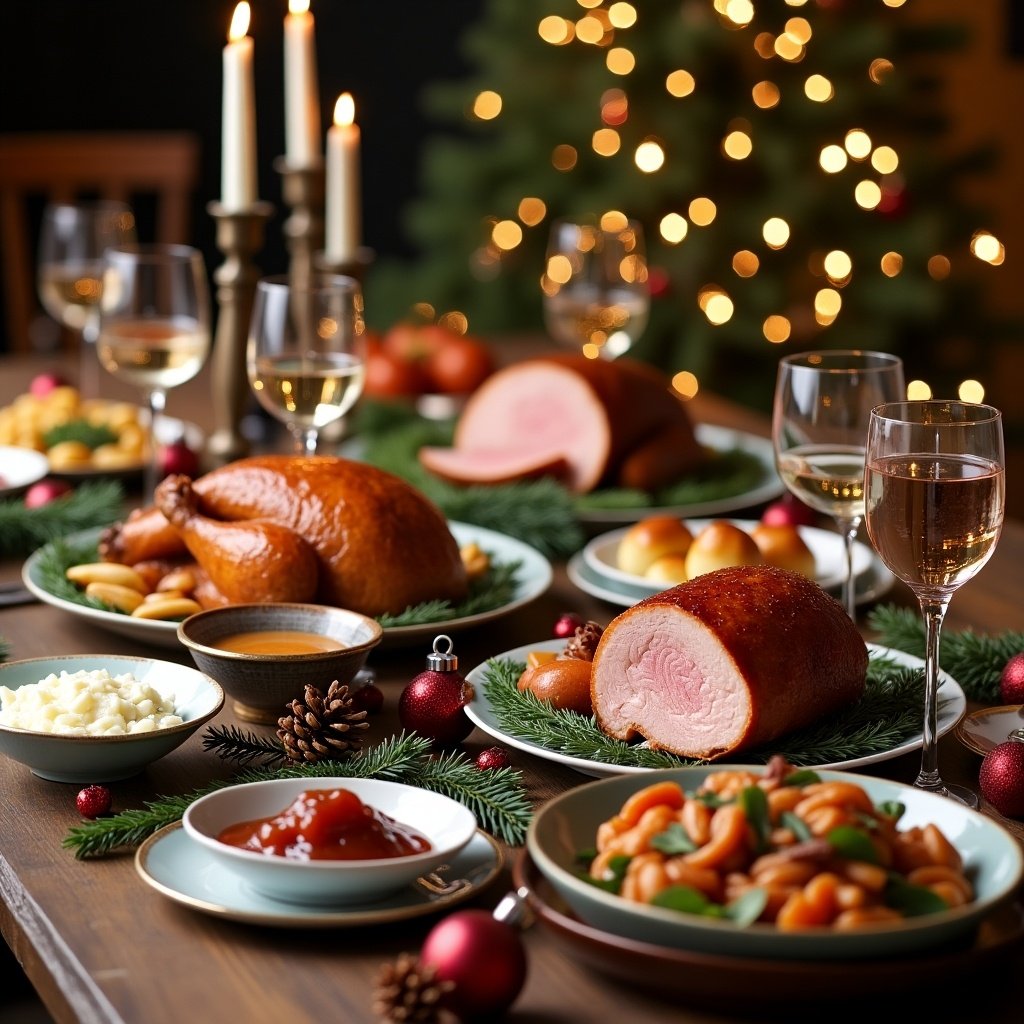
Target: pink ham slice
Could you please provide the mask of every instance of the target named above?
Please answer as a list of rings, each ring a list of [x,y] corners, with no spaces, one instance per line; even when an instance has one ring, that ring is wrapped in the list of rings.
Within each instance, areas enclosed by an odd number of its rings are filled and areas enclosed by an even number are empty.
[[[625,741],[643,735],[651,746],[691,758],[713,759],[747,748],[763,745],[856,701],[863,694],[868,658],[865,642],[839,603],[802,575],[768,566],[744,566],[716,570],[646,599],[617,616],[604,631],[592,664],[592,698],[596,721],[608,735]]]
[[[529,475],[535,475],[546,462],[562,471],[567,486],[582,494],[604,482],[653,489],[676,479],[704,458],[682,402],[671,392],[669,379],[649,366],[627,360],[609,362],[565,354],[528,360],[494,373],[469,399],[456,426],[453,449],[421,448],[422,465],[449,480],[465,484],[507,482],[510,468],[520,462]]]

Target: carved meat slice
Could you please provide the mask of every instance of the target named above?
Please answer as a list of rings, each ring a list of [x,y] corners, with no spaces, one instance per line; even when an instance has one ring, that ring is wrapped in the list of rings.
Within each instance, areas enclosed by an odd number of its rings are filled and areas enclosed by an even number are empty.
[[[456,448],[424,447],[420,452],[420,459],[423,465],[435,475],[451,482],[469,485],[476,483],[499,484],[548,475],[558,477],[564,476],[568,468],[562,452],[534,452],[502,449],[468,451]]]
[[[642,735],[652,746],[688,757],[712,759],[769,742],[855,702],[863,694],[868,658],[865,642],[839,603],[802,575],[768,566],[741,566],[714,571],[641,601],[615,618],[605,629],[595,655],[591,682],[594,711],[598,724],[609,735],[626,741]]]

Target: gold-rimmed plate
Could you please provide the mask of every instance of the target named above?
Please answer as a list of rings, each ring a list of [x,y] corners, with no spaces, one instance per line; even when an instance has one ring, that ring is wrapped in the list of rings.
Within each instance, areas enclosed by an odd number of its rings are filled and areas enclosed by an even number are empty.
[[[966,715],[956,727],[956,736],[963,744],[976,753],[983,756],[999,744],[1012,738],[1009,734],[1014,730],[1024,729],[1024,705],[1002,705],[979,710]]]

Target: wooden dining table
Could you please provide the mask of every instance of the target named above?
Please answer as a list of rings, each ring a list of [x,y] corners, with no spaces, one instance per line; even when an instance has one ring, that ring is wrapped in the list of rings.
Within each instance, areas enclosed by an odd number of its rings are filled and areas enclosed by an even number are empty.
[[[150,1024],[236,1020],[285,1022],[372,1021],[375,981],[379,968],[403,952],[416,952],[439,916],[368,926],[311,929],[263,927],[200,913],[171,901],[140,880],[131,851],[80,861],[61,845],[69,829],[81,822],[74,802],[79,786],[44,781],[21,764],[0,756],[0,931],[50,1014],[58,1022]],[[688,999],[677,983],[670,998],[649,981],[595,968],[582,947],[539,920],[523,931],[529,975],[509,1019],[537,1023],[606,1021],[643,1024],[673,1020],[699,1022],[752,1019],[761,1016],[739,960],[734,967],[734,997]],[[10,644],[10,659],[84,653],[152,656],[192,666],[186,649],[154,648],[41,602],[0,609],[0,635]],[[554,621],[567,610],[606,624],[620,609],[577,590],[559,563],[550,589],[531,604],[454,636],[462,671],[517,646],[551,638]],[[1020,1020],[1019,977],[1024,958],[1020,926],[996,965],[979,959],[977,985],[963,986],[908,961],[907,991],[932,1019],[963,1019],[964,1006],[992,1021]],[[952,601],[945,628],[990,633],[1021,628],[1024,603],[1024,523],[1008,520],[992,560]],[[115,810],[137,808],[160,795],[183,794],[229,775],[233,768],[203,747],[199,733],[136,777],[111,784]],[[402,687],[425,666],[426,645],[376,650],[369,660],[385,698],[384,711],[372,717],[367,743],[383,740],[398,729],[397,704]],[[565,766],[509,749],[535,807],[589,778]],[[691,403],[694,420],[767,435],[765,417],[718,397],[698,395]],[[167,414],[211,428],[213,402],[206,374],[169,394]],[[0,406],[12,401],[39,371],[58,365],[51,358],[14,356],[0,359]],[[950,732],[940,743],[940,766],[946,779],[977,787],[980,758]],[[857,993],[835,992],[833,1006],[780,1006],[772,1000],[770,972],[762,977],[763,1009],[796,1020],[811,1012],[839,1018]],[[522,851],[504,846],[505,863],[497,879],[465,905],[491,910],[515,885],[511,871]],[[858,770],[909,783],[916,774],[919,756],[908,753]],[[471,757],[496,741],[477,729],[462,746]],[[23,558],[0,562],[0,584],[19,580]],[[131,390],[111,379],[102,384],[106,397],[136,399]],[[1024,828],[985,805],[982,809],[1024,841]],[[236,719],[229,701],[213,724],[258,728]],[[912,606],[912,595],[898,584],[884,599]],[[871,640],[864,606],[858,623]],[[128,506],[141,496],[129,491]]]

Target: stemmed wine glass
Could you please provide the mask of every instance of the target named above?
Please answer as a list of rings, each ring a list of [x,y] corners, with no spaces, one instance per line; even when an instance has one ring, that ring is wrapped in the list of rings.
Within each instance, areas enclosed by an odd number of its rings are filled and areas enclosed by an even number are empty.
[[[977,808],[978,796],[965,787],[944,785],[939,773],[937,759],[937,697],[940,635],[944,616],[954,591],[977,573],[992,555],[1004,519],[1005,479],[1001,412],[991,406],[953,401],[932,400],[883,404],[871,412],[867,441],[865,485],[867,533],[882,561],[912,589],[919,601],[926,628],[925,706],[921,768],[915,786],[950,796]]]
[[[346,414],[361,395],[365,378],[366,340],[361,288],[355,279],[342,275],[315,274],[308,286],[295,286],[284,276],[264,278],[257,283],[247,346],[247,369],[250,385],[261,406],[290,429],[299,453],[316,454],[320,431]]]
[[[906,396],[902,361],[896,356],[879,352],[852,350],[804,352],[787,356],[780,361],[774,397],[772,433],[777,470],[790,491],[813,509],[832,517],[844,538],[846,569],[843,587],[843,602],[852,620],[856,618],[856,583],[853,571],[854,543],[864,515],[863,485],[867,428],[871,408]]]
[[[97,339],[103,268],[103,253],[107,248],[130,243],[135,240],[135,217],[126,203],[114,201],[98,201],[89,203],[50,203],[43,210],[39,243],[37,284],[42,305],[55,320],[80,334],[81,340],[79,385],[82,392],[91,394],[98,390],[95,343]]]
[[[151,500],[158,478],[157,425],[166,403],[166,391],[193,378],[203,366],[209,352],[211,337],[210,299],[204,262],[200,251],[187,245],[133,245],[108,249],[105,255],[97,353],[104,368],[115,376],[145,389],[148,401],[150,442],[144,485],[146,498]]]
[[[588,357],[613,359],[627,351],[641,335],[647,323],[650,306],[650,298],[643,231],[640,223],[620,215],[606,215],[599,225],[563,220],[554,220],[550,229],[545,268],[541,281],[546,326],[553,338],[561,344],[581,350]]]

